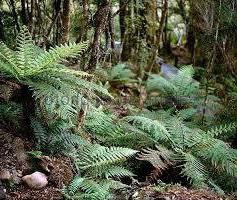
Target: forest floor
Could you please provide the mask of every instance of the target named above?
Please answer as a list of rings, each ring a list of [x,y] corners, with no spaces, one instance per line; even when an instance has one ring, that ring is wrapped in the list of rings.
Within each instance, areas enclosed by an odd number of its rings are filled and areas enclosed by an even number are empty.
[[[74,174],[72,162],[67,158],[61,157],[54,157],[42,156],[36,159],[32,159],[27,152],[31,151],[34,146],[34,142],[24,136],[12,134],[5,130],[0,129],[0,156],[1,160],[0,165],[0,174],[5,175],[7,180],[3,181],[0,186],[0,200],[5,198],[11,200],[51,200],[64,199],[60,191],[64,184],[68,184]],[[209,191],[188,189],[179,185],[173,185],[159,191],[158,189],[152,186],[143,186],[138,183],[138,185],[130,190],[126,195],[128,199],[151,200],[220,200],[229,199],[233,200],[236,198],[227,198],[219,196]],[[38,190],[29,189],[21,180],[22,176],[33,172],[36,171],[40,171],[45,173],[48,177],[48,184],[45,188]],[[118,196],[117,200],[123,200],[124,198]]]

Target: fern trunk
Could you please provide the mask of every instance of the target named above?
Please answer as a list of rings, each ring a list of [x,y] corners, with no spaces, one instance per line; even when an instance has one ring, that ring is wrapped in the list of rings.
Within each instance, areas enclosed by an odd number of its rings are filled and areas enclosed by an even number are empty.
[[[35,101],[33,97],[33,93],[29,88],[27,85],[23,85],[21,89],[21,93],[20,100],[22,102],[23,108],[23,121],[24,119],[23,129],[28,136],[33,134],[32,133],[32,132],[30,124],[31,116],[32,118],[35,114]]]

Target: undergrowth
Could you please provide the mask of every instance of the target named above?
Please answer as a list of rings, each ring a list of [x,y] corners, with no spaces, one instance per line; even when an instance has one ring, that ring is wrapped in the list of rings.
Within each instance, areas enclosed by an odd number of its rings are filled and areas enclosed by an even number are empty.
[[[48,154],[54,154],[59,152],[71,158],[74,162],[77,172],[71,183],[62,189],[62,194],[68,199],[94,199],[99,200],[114,199],[114,191],[128,187],[123,181],[124,176],[134,180],[136,176],[133,171],[133,163],[127,163],[134,155],[138,160],[150,162],[156,170],[152,178],[158,181],[161,174],[169,168],[181,167],[181,173],[193,187],[204,188],[210,188],[219,192],[225,192],[236,191],[237,165],[237,151],[226,141],[236,135],[237,122],[233,120],[222,122],[218,116],[228,113],[223,107],[220,100],[210,88],[206,89],[202,84],[193,79],[194,69],[190,66],[183,67],[169,79],[156,74],[151,74],[147,81],[137,80],[136,74],[124,64],[120,64],[106,71],[104,78],[110,85],[119,84],[125,87],[127,83],[137,89],[139,84],[146,87],[147,95],[144,108],[140,109],[134,105],[129,107],[125,117],[118,117],[115,110],[111,109],[109,98],[113,99],[107,89],[94,80],[94,76],[87,73],[69,69],[63,64],[65,59],[76,57],[87,48],[87,43],[72,43],[53,48],[47,51],[40,49],[34,45],[30,35],[24,26],[18,37],[15,51],[8,48],[5,44],[1,43],[0,56],[0,75],[6,79],[30,91],[34,107],[29,116],[29,123],[36,141],[36,150],[41,150]],[[27,106],[11,99],[0,104],[0,120],[6,124],[13,123],[20,128],[19,116],[26,117],[24,110]],[[105,106],[102,99],[108,100]]]

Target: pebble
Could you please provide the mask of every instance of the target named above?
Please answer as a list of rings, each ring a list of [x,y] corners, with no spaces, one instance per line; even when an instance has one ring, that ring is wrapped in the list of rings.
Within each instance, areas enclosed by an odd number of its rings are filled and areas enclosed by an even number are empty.
[[[29,175],[25,175],[27,176],[22,177],[22,180],[31,188],[36,189],[40,189],[45,187],[48,183],[47,176],[43,173],[39,172],[35,172]]]

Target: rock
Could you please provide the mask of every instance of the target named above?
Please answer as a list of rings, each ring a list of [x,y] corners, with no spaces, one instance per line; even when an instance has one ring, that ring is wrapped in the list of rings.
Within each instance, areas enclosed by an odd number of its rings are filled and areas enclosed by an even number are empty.
[[[22,180],[31,188],[38,189],[40,189],[44,187],[48,184],[47,176],[44,174],[40,172],[34,172],[33,174],[27,175],[23,177],[22,176]]]
[[[4,169],[0,171],[0,180],[10,180],[11,179],[11,175],[9,171],[8,170],[4,170]]]

